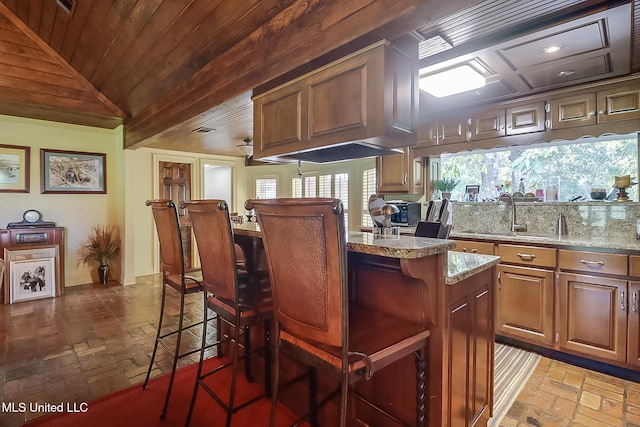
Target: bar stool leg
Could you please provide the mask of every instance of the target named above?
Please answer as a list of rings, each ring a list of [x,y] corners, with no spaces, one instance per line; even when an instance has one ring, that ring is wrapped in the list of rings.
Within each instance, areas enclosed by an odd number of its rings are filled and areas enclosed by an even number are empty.
[[[163,408],[160,418],[162,420],[166,419],[165,418],[169,402],[171,392],[175,376],[175,372],[177,367],[177,362],[179,357],[180,351],[181,338],[183,325],[183,321],[184,305],[185,296],[184,292],[181,292],[180,311],[178,324],[178,328],[176,336],[176,344],[172,367],[172,370]]]
[[[202,373],[202,370],[206,345],[208,318],[207,297],[207,293],[203,291],[203,295],[204,303],[203,305],[204,309],[203,317],[202,338],[201,345],[199,362],[194,389],[185,426],[188,427],[190,423],[197,396],[199,385],[200,377]]]
[[[280,360],[280,350],[278,345],[280,332],[278,322],[275,322],[275,338],[276,344],[273,349],[274,359],[274,365],[272,375],[272,403],[269,427],[275,427],[275,419],[277,407],[278,387],[279,382]]]
[[[142,389],[146,389],[150,375],[157,351],[159,341],[160,337],[163,320],[165,303],[166,297],[166,286],[163,279],[162,291],[162,295],[159,320],[154,346],[151,358],[145,380],[142,385]]]

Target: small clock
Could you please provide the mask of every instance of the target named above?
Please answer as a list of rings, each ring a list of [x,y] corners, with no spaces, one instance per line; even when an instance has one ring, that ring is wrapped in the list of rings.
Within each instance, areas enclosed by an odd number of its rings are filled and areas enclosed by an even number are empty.
[[[24,221],[28,223],[35,223],[40,221],[41,219],[41,214],[40,212],[36,210],[31,209],[24,212],[23,217]]]

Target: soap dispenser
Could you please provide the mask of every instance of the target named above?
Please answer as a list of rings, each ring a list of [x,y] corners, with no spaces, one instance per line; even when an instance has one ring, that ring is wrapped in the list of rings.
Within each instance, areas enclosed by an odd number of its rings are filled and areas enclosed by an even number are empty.
[[[567,229],[566,218],[564,214],[560,213],[558,217],[557,224],[557,235],[559,236],[566,235],[567,233]]]

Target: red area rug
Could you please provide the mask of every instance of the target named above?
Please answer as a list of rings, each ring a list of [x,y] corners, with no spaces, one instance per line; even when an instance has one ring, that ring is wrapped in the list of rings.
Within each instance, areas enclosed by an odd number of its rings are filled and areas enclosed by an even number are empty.
[[[72,427],[76,426],[109,427],[119,426],[162,427],[184,426],[194,388],[197,364],[177,370],[166,418],[163,422],[159,418],[169,380],[168,374],[152,379],[144,391],[139,384],[90,402],[86,405],[86,412],[61,413],[44,416],[26,423],[25,427]],[[207,426],[225,426],[226,415],[220,406],[200,387],[190,426],[194,427]],[[255,426],[268,425],[272,400],[264,398],[235,413],[232,420],[232,426]],[[236,397],[236,402],[243,402],[249,398],[261,394],[263,389],[255,383],[248,383],[243,375],[239,373]],[[207,384],[216,390],[224,389],[229,391],[230,377],[230,369],[225,369],[207,379]],[[289,426],[297,419],[295,414],[283,405],[278,405],[277,426]],[[221,359],[213,358],[205,362],[205,368],[210,369],[221,362]],[[81,409],[80,404],[76,402],[76,410]],[[222,395],[227,400],[228,392]],[[70,402],[72,410],[74,404]]]

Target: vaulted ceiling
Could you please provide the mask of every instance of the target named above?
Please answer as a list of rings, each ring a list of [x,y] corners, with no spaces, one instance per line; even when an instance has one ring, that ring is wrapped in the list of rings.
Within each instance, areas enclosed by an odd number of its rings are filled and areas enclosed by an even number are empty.
[[[0,0],[0,114],[5,114],[110,128],[125,124],[125,148],[147,146],[196,152],[241,156],[234,146],[252,134],[252,93],[329,60],[338,54],[383,38],[393,39],[410,33],[419,40],[439,33],[454,41],[454,48],[440,57],[468,54],[589,13],[599,13],[623,2],[598,0],[485,0],[480,2],[471,0],[183,0]],[[637,30],[626,37],[631,54],[626,73],[638,72]],[[629,8],[632,29],[638,25],[637,8]],[[72,10],[66,13],[57,3],[67,4]]]

